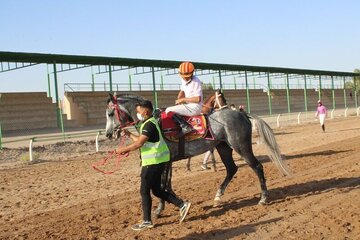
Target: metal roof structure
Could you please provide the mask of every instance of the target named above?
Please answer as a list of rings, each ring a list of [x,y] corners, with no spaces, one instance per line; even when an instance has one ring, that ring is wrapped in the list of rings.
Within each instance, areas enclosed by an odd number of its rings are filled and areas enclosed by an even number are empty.
[[[16,52],[4,52],[0,51],[0,63],[1,61],[0,72],[5,70],[3,69],[4,63],[18,63],[18,66],[27,66],[44,63],[49,64],[67,64],[87,66],[109,65],[114,66],[145,67],[149,67],[169,69],[176,69],[182,61],[164,60],[140,59],[114,57],[92,56],[71,55],[53,54],[32,53]],[[351,77],[360,76],[360,73],[333,71],[306,69],[284,68],[277,67],[257,66],[241,65],[229,64],[215,63],[193,62],[197,69],[202,70],[240,71],[260,72],[289,74],[312,75],[341,76]]]
[[[8,52],[0,51],[0,73],[19,69],[29,67],[40,64],[45,64],[52,65],[55,90],[55,98],[57,105],[59,101],[58,92],[57,73],[90,67],[97,66],[98,70],[95,74],[109,73],[109,78],[110,92],[112,92],[112,72],[132,69],[135,71],[134,75],[143,74],[152,74],[153,89],[155,106],[157,106],[156,84],[155,72],[163,72],[167,75],[171,75],[178,74],[177,69],[181,61],[166,60],[142,59],[98,56],[65,55],[61,54],[27,53],[23,52]],[[245,82],[248,107],[250,111],[249,98],[249,92],[248,73],[258,73],[259,77],[267,79],[267,86],[270,115],[272,106],[271,93],[271,78],[285,78],[286,84],[288,107],[290,113],[290,108],[289,81],[291,77],[297,79],[303,78],[305,89],[306,91],[306,85],[307,78],[317,78],[319,83],[319,99],[321,99],[321,82],[325,79],[330,77],[332,85],[333,105],[335,109],[334,84],[334,78],[341,78],[345,90],[345,80],[351,78],[354,82],[356,88],[356,83],[355,79],[360,77],[360,73],[306,69],[286,68],[276,67],[243,65],[216,63],[194,62],[196,70],[196,75],[214,75],[218,77],[221,89],[223,88],[222,81],[222,77],[231,76],[236,76],[243,77]],[[50,94],[50,72],[48,72],[48,88]],[[58,117],[61,118],[60,109],[58,109]],[[305,99],[305,109],[307,110],[307,103]],[[357,103],[357,95],[355,91],[355,98]],[[305,98],[306,100],[306,92],[305,90]]]

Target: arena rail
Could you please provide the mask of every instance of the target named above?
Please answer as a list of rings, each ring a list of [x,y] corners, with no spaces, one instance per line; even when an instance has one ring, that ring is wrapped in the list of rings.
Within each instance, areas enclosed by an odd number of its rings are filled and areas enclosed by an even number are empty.
[[[67,134],[61,134],[45,137],[36,137],[30,138],[29,149],[29,154],[30,162],[32,162],[34,161],[33,154],[33,143],[36,142],[42,142],[58,140],[63,140],[65,143],[65,139],[94,136],[95,132],[96,133],[95,142],[96,152],[100,151],[99,150],[99,137],[100,135],[104,135],[104,131],[103,130],[101,131],[94,131],[81,133]],[[23,141],[23,139],[19,139],[21,140],[15,140],[18,141]]]
[[[314,111],[309,111],[307,112],[301,112],[285,113],[270,115],[263,115],[258,117],[260,117],[270,124],[270,126],[276,126],[277,128],[297,122],[297,124],[301,124],[307,122],[317,121],[317,120],[313,118]],[[350,109],[351,111],[350,115],[353,114],[354,116],[356,111],[356,116],[360,116],[360,107],[356,108],[358,109],[352,108],[348,108],[348,107],[344,109],[332,109],[330,112],[330,119],[339,118],[339,117],[343,117],[347,118],[349,115]]]
[[[331,113],[330,115],[332,120],[334,117],[334,115],[335,109],[333,109],[332,108]]]
[[[280,125],[280,120],[281,114],[278,114],[277,119],[277,126],[279,129]]]

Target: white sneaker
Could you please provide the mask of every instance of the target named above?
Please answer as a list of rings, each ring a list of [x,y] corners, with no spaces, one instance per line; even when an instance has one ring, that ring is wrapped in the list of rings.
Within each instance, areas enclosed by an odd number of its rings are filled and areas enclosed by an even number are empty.
[[[180,223],[183,222],[186,216],[187,215],[190,208],[191,204],[190,202],[184,202],[183,208],[182,206],[180,209]]]
[[[133,229],[131,230],[139,231],[151,228],[152,228],[155,226],[151,223],[153,222],[147,222],[145,221],[139,224],[136,224],[131,227]]]

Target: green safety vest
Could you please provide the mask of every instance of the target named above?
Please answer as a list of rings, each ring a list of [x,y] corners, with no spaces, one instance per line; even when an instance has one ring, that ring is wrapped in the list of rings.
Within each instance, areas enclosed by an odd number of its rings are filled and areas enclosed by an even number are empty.
[[[170,161],[170,152],[166,143],[163,138],[159,127],[154,117],[152,117],[148,119],[141,125],[140,130],[140,135],[142,132],[142,130],[145,124],[150,121],[155,125],[159,134],[159,141],[154,143],[146,141],[143,146],[140,148],[140,152],[142,161],[142,166],[152,165]]]

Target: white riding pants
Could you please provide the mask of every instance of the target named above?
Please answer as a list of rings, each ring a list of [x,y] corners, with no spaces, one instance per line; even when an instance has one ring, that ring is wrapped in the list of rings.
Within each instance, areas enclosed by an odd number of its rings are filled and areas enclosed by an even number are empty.
[[[200,115],[201,113],[202,108],[202,104],[193,103],[190,103],[186,104],[181,104],[173,106],[166,108],[165,112],[167,113],[169,112],[173,112],[180,115],[185,116],[193,116]]]
[[[325,122],[326,114],[319,114],[319,117],[320,125],[324,125]]]

